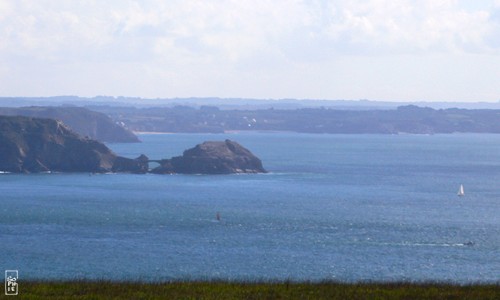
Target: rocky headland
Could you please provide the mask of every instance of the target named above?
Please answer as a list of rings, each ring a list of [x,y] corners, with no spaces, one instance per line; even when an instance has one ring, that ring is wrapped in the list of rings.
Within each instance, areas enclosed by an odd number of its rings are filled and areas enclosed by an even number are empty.
[[[57,172],[89,172],[93,173],[116,172],[147,173],[148,169],[147,157],[141,156],[135,160],[118,156],[102,143],[76,134],[60,121],[19,116],[0,116],[0,171],[16,173]]]
[[[159,160],[160,166],[149,171],[149,157],[142,155],[135,159],[126,158],[116,155],[105,145],[98,141],[80,135],[74,132],[62,122],[51,119],[46,119],[17,116],[0,116],[0,171],[15,173],[62,172],[84,172],[95,173],[116,172],[170,174],[178,173],[189,174],[219,174],[242,173],[265,173],[261,160],[254,155],[247,149],[231,140],[212,142],[205,142],[185,151],[182,156]]]
[[[266,170],[263,168],[261,160],[254,155],[247,149],[236,142],[229,140],[223,141],[211,141],[205,142],[185,151],[182,156],[177,156],[170,159],[165,159],[160,161],[160,166],[151,170],[152,173],[161,174],[171,174],[175,173],[190,174],[220,174],[243,173],[266,173]]]

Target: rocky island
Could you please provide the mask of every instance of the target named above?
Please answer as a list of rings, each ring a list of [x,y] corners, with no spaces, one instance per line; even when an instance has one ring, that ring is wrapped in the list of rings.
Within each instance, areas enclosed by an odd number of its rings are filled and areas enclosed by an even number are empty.
[[[148,158],[142,155],[136,159],[131,159],[118,156],[102,143],[76,134],[61,122],[51,119],[46,119],[17,116],[0,116],[0,171],[16,173],[57,172],[89,172],[93,173],[116,172],[147,173],[148,169]]]
[[[220,174],[243,173],[266,173],[266,170],[263,168],[261,160],[254,155],[247,149],[236,142],[229,140],[223,141],[211,141],[205,142],[185,151],[182,156],[174,157],[170,159],[165,159],[160,161],[160,166],[151,170],[152,173],[161,174],[171,174],[175,173],[194,174]]]
[[[0,171],[15,173],[62,172],[84,172],[95,173],[116,172],[170,174],[177,173],[194,174],[266,173],[261,161],[248,150],[237,143],[229,140],[222,142],[206,142],[184,152],[182,156],[159,160],[160,166],[149,171],[149,160],[148,156],[142,155],[135,159],[118,156],[102,143],[87,137],[83,137],[72,131],[63,122],[50,119],[46,119],[17,116],[0,116]]]

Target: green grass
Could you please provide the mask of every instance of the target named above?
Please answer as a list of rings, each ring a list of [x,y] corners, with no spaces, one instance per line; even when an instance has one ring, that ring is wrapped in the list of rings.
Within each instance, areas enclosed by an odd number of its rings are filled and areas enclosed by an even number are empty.
[[[218,299],[351,299],[472,299],[500,299],[500,284],[457,285],[444,283],[355,283],[321,282],[317,283],[303,282],[255,282],[257,283],[215,281],[211,282],[197,282],[193,281],[161,283],[145,283],[123,282],[93,281],[29,282],[20,281],[19,286],[19,296],[5,296],[2,292],[0,299]]]

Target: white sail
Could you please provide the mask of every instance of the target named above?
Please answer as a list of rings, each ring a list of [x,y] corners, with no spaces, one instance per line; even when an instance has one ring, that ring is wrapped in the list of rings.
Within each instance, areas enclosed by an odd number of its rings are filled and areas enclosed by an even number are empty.
[[[460,186],[457,194],[459,195],[457,196],[464,196],[464,188],[462,184]]]

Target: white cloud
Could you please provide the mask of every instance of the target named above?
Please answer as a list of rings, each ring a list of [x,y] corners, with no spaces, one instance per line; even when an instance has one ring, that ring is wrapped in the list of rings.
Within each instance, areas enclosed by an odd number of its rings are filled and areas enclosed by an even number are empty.
[[[83,51],[90,48],[91,52],[114,43],[120,43],[120,39],[152,39],[150,45],[161,54],[166,40],[173,47],[184,47],[195,55],[219,55],[232,61],[251,55],[256,51],[282,47],[285,52],[289,46],[300,47],[300,43],[315,43],[319,47],[329,45],[333,50],[338,49],[366,53],[375,50],[380,52],[435,51],[489,51],[485,39],[488,33],[495,29],[491,23],[489,11],[467,11],[462,9],[453,0],[391,1],[387,0],[322,2],[280,1],[146,1],[142,2],[130,1],[116,2],[112,5],[97,1],[68,5],[66,1],[35,1],[11,2],[3,0],[0,8],[16,5],[16,9],[3,13],[2,36],[4,42],[29,55],[61,55],[62,49],[77,47]]]
[[[335,21],[330,24],[329,29],[330,36],[334,39],[344,38],[343,42],[347,39],[347,44],[357,44],[367,50],[376,49],[381,52],[396,53],[405,53],[417,51],[422,52],[470,51],[473,47],[475,51],[490,51],[484,43],[484,39],[491,26],[489,22],[489,15],[487,11],[466,11],[460,8],[455,1],[438,1],[434,0],[406,1],[372,0],[374,1],[352,1],[336,2],[336,7],[331,10],[336,12]]]
[[[330,76],[330,67],[348,67],[338,61],[351,61],[361,74],[373,72],[375,66],[354,64],[351,58],[377,57],[390,64],[386,58],[395,55],[415,61],[420,57],[445,55],[474,57],[481,55],[498,57],[500,53],[500,2],[496,0],[475,1],[474,8],[460,0],[360,0],[316,1],[282,0],[271,1],[219,0],[210,1],[194,0],[146,0],[80,1],[50,0],[0,0],[0,60],[5,62],[3,67],[25,71],[27,80],[41,71],[29,68],[54,68],[55,72],[46,71],[45,77],[64,80],[74,79],[71,85],[77,94],[90,86],[84,84],[78,91],[78,80],[91,81],[91,73],[99,73],[99,91],[87,92],[93,94],[120,93],[110,78],[117,78],[128,83],[126,87],[129,94],[137,84],[136,96],[156,89],[156,96],[178,96],[192,92],[195,86],[202,97],[206,90],[217,96],[215,89],[227,88],[230,82],[233,95],[246,96],[245,83],[265,86],[281,77],[293,82],[290,86],[283,84],[283,90],[301,86],[301,92],[309,89],[300,83],[300,72],[323,78]],[[261,94],[263,98],[272,91],[271,87]],[[76,72],[89,72],[88,76],[71,74]],[[57,90],[47,90],[47,94],[58,94]],[[326,97],[338,98],[331,91]],[[106,90],[106,83],[116,88]],[[16,94],[13,88],[7,93]],[[24,80],[20,72],[18,80]],[[134,70],[143,75],[133,74]]]

